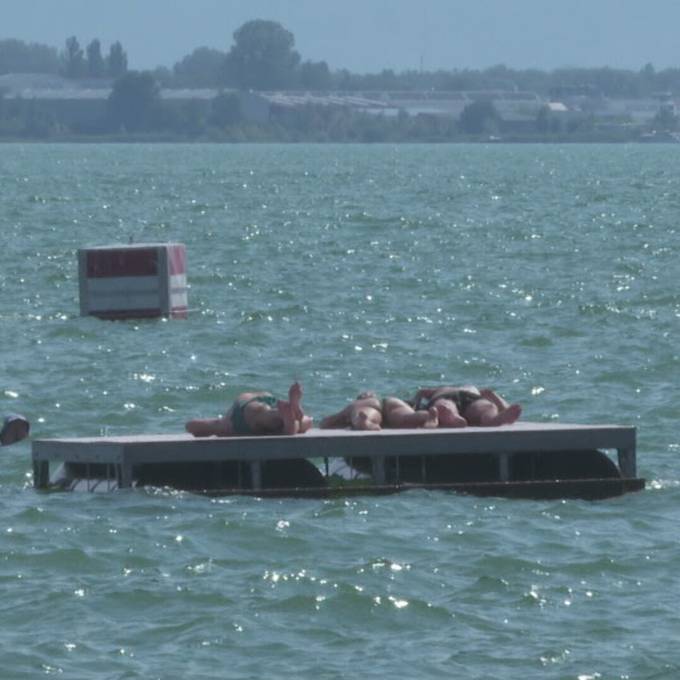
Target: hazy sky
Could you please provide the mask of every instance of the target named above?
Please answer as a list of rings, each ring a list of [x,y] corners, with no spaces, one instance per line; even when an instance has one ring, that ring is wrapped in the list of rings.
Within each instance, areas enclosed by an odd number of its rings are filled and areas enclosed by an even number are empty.
[[[551,69],[562,66],[608,66],[636,69],[651,61],[657,69],[680,65],[680,0],[462,0],[0,0],[0,37],[39,42],[62,48],[67,37],[75,34],[83,47],[93,38],[99,38],[106,52],[110,43],[120,39],[128,54],[130,68],[170,67],[196,47],[207,46],[227,51],[232,43],[232,33],[245,21],[256,18],[277,20],[295,35],[296,47],[304,59],[326,60],[332,69],[347,68],[355,72],[374,72],[387,68],[396,69],[482,68],[501,63],[510,67]]]

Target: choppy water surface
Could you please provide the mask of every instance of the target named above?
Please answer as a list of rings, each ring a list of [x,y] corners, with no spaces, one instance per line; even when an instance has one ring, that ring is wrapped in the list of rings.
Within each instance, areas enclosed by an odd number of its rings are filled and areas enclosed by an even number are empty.
[[[675,146],[97,146],[5,145],[0,148],[0,274],[1,410],[26,412],[38,437],[178,431],[193,414],[215,415],[243,388],[266,388],[282,393],[295,377],[304,382],[307,409],[317,417],[339,407],[361,388],[406,396],[418,385],[467,381],[492,386],[524,405],[526,419],[637,425],[639,473],[648,479],[647,491],[606,502],[528,502],[419,492],[344,501],[214,499],[157,491],[110,494],[36,494],[30,486],[29,444],[3,450],[0,474],[0,676],[30,678],[53,674],[70,678],[387,678],[675,678],[680,677],[677,526],[680,520],[678,394],[680,154]],[[191,314],[187,321],[110,323],[78,316],[76,248],[129,240],[184,242],[188,248]]]

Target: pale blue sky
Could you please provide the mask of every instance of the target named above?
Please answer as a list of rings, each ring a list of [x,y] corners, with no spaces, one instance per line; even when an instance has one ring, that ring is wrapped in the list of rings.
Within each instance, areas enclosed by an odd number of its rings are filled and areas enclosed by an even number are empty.
[[[304,59],[326,60],[332,69],[347,68],[356,72],[375,72],[384,69],[425,69],[482,68],[501,63],[511,67],[551,69],[562,66],[609,66],[636,69],[651,61],[658,69],[680,65],[680,0],[438,0],[0,0],[0,38],[14,38],[62,47],[67,37],[75,34],[83,46],[97,36],[107,51],[109,43],[119,39],[128,53],[131,68],[169,67],[198,46],[210,46],[226,51],[232,43],[232,32],[248,19],[261,18],[279,21],[296,36],[296,47]]]

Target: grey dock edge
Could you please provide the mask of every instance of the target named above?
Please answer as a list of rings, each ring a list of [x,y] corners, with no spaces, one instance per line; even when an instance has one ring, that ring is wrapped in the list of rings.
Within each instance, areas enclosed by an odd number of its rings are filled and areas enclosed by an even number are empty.
[[[132,484],[134,466],[147,463],[203,462],[237,460],[250,462],[254,489],[261,487],[261,461],[302,458],[364,457],[372,458],[374,483],[385,484],[385,457],[453,455],[458,454],[495,454],[499,462],[499,480],[506,481],[509,474],[509,461],[513,453],[600,449],[617,450],[619,468],[623,478],[634,478],[636,474],[636,431],[634,427],[611,425],[585,425],[519,422],[513,425],[494,428],[479,428],[424,430],[384,430],[377,432],[361,432],[345,430],[312,430],[304,435],[288,436],[268,436],[198,439],[185,434],[55,439],[37,439],[32,442],[32,456],[35,488],[46,488],[49,484],[49,462],[64,462],[111,465],[115,469],[119,487],[124,488]]]

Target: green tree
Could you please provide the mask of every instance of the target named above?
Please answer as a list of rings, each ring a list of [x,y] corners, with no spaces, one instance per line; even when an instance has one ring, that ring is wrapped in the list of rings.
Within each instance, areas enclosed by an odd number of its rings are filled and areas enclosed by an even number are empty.
[[[199,47],[174,65],[175,84],[179,86],[200,87],[217,87],[222,83],[225,65],[226,54],[216,49],[205,47]]]
[[[117,129],[123,128],[131,132],[150,130],[157,126],[161,120],[160,89],[156,81],[150,73],[130,71],[116,80],[108,99],[108,110],[111,123]]]
[[[105,76],[106,66],[101,51],[101,42],[97,39],[93,39],[88,45],[86,49],[87,57],[87,75],[94,78],[99,78]]]
[[[489,134],[497,131],[500,118],[492,102],[487,100],[477,100],[465,106],[461,114],[459,121],[460,130],[468,134]]]
[[[164,66],[158,66],[151,71],[153,76],[162,88],[170,88],[175,86],[175,81],[173,73],[170,69]]]
[[[332,81],[331,73],[327,63],[324,61],[305,61],[300,66],[300,86],[306,90],[330,90]]]
[[[109,78],[119,78],[127,72],[128,66],[128,61],[126,52],[124,51],[120,42],[117,41],[110,46],[109,54],[107,58],[107,70]]]
[[[317,62],[306,61],[301,64],[299,71],[299,78],[301,87],[308,90],[327,90],[331,88],[332,77],[328,65],[325,61]]]
[[[39,44],[29,44],[13,39],[0,40],[0,74],[15,73],[58,73],[60,66],[59,55],[55,48]]]
[[[262,20],[254,20],[244,23],[234,34],[234,44],[227,55],[226,64],[227,81],[243,89],[267,90],[288,88],[295,82],[297,69],[301,57],[294,49],[294,35],[277,22]]]
[[[72,36],[66,40],[65,49],[63,55],[63,71],[65,76],[69,78],[79,78],[85,75],[86,71],[86,66],[83,52],[76,37]]]

